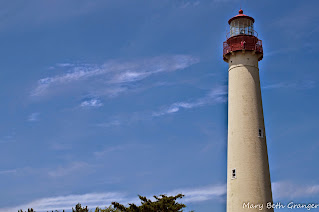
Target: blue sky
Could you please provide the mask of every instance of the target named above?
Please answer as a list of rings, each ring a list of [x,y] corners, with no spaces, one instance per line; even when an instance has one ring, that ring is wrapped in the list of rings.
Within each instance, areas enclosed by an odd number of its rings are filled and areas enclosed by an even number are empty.
[[[319,202],[318,137],[318,86],[318,39],[319,27],[317,23],[319,2],[314,0],[301,1],[203,0],[145,0],[131,1],[115,0],[95,1],[73,0],[72,1],[1,1],[0,16],[1,63],[0,78],[0,212],[9,212],[32,207],[39,211],[54,209],[69,209],[78,202],[91,207],[109,205],[111,201],[135,202],[138,194],[149,196],[165,193],[173,195],[181,192],[187,195],[184,200],[189,209],[201,212],[226,210],[227,99],[227,65],[222,59],[222,46],[228,26],[227,20],[237,14],[241,5],[245,13],[255,18],[255,28],[263,42],[264,58],[260,63],[260,72],[274,201],[285,203],[291,201],[302,203]]]

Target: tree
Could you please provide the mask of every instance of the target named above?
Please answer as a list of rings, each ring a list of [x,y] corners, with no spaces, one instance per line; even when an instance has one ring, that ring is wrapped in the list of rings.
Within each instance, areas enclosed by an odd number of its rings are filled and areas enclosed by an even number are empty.
[[[121,204],[116,202],[112,202],[112,205],[109,206],[104,209],[97,207],[96,206],[95,212],[183,212],[183,208],[186,208],[186,205],[176,202],[177,199],[181,199],[185,195],[179,194],[175,196],[158,195],[160,196],[153,196],[155,199],[155,201],[150,200],[143,196],[138,195],[140,200],[141,200],[141,204],[142,205],[138,206],[132,203],[127,207]],[[75,207],[75,208],[76,209],[72,208],[72,212],[89,212],[88,206],[84,207],[83,208],[79,202]],[[35,212],[32,208],[27,210],[29,211],[27,212]],[[23,212],[22,209],[17,212]],[[58,212],[57,210],[54,212]],[[189,212],[193,212],[195,211],[191,211]],[[92,212],[92,210],[89,211]]]
[[[27,212],[35,212],[33,208],[29,209],[29,207]],[[21,209],[19,210],[17,211],[19,212],[23,212],[23,210]]]
[[[116,202],[112,202],[113,207],[123,212],[181,212],[184,210],[181,210],[187,206],[183,204],[175,201],[185,196],[181,194],[179,194],[175,196],[168,196],[164,195],[156,196],[153,197],[157,200],[154,202],[147,198],[139,195],[139,199],[141,200],[141,205],[139,206],[134,205],[136,204],[129,204],[129,207],[125,207],[125,206],[121,204]]]
[[[83,206],[83,209],[80,203],[78,203],[75,207],[75,211],[72,207],[72,212],[89,212],[87,206],[84,208]]]
[[[105,207],[105,209],[104,209],[97,207],[95,210],[95,212],[122,212],[118,209],[116,209],[112,206],[108,206],[110,207]]]

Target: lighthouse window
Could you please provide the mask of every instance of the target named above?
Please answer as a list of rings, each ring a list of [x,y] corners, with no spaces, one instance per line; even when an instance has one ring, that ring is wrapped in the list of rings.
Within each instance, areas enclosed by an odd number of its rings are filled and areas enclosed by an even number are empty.
[[[232,179],[236,179],[236,169],[232,169]]]
[[[236,19],[231,22],[230,25],[230,36],[234,36],[243,34],[244,35],[254,35],[253,22],[253,21],[247,18],[239,18],[241,19]]]
[[[262,139],[263,135],[263,131],[260,127],[258,130],[258,137],[261,137]]]

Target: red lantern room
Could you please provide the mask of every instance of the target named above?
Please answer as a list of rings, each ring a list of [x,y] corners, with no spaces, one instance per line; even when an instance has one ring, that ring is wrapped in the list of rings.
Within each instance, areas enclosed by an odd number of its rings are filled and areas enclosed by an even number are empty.
[[[228,62],[229,55],[237,51],[241,51],[243,52],[247,51],[251,51],[259,56],[258,60],[260,61],[263,57],[262,41],[258,39],[258,35],[256,31],[254,31],[254,19],[251,17],[244,14],[242,9],[240,9],[239,14],[231,18],[228,22],[230,26],[230,30],[226,36],[227,40],[223,44],[223,58],[225,62]]]

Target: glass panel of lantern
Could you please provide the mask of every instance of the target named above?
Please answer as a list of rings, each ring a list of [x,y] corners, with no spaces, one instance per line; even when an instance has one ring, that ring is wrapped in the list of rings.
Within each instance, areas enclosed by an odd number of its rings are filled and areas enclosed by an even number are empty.
[[[230,36],[233,36],[241,34],[250,35],[254,35],[253,24],[252,20],[251,20],[247,18],[240,18],[233,20],[230,25]]]

